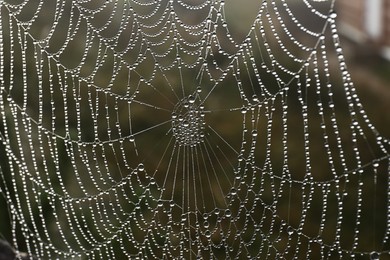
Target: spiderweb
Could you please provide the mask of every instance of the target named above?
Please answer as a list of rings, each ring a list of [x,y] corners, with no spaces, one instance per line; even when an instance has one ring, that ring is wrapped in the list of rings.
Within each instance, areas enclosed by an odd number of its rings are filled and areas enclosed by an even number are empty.
[[[68,258],[122,259],[131,258],[271,258],[355,258],[378,259],[389,255],[390,241],[389,140],[379,133],[369,120],[358,97],[345,63],[335,22],[334,0],[302,0],[299,4],[285,0],[244,1],[202,0],[139,0],[117,1],[20,0],[1,1],[0,66],[0,106],[1,192],[8,205],[14,248],[43,259]]]

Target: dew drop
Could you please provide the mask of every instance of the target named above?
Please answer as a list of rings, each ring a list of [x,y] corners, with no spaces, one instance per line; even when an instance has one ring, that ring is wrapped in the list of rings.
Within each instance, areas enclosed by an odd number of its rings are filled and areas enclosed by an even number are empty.
[[[375,251],[374,251],[370,253],[370,259],[373,260],[379,260],[379,253]]]
[[[225,216],[228,218],[230,218],[232,214],[231,210],[227,209],[225,212]]]
[[[196,97],[192,96],[191,94],[188,98],[189,103],[192,104],[195,102]]]
[[[255,137],[258,135],[257,130],[252,130],[252,136]]]
[[[209,223],[206,219],[203,224],[204,227],[207,228],[209,227]]]
[[[337,13],[334,11],[332,11],[329,15],[329,16],[331,19],[335,19],[337,17]]]

